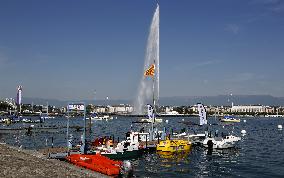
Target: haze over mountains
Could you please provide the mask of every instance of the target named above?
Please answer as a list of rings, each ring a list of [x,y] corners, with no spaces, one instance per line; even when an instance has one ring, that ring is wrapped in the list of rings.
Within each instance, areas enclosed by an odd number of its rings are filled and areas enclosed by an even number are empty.
[[[284,105],[284,97],[276,97],[269,95],[235,95],[231,96],[225,95],[218,95],[216,96],[187,96],[165,97],[161,97],[159,101],[159,105],[179,106],[186,105],[193,105],[200,102],[206,105],[231,105],[232,101],[236,105],[258,105],[256,104],[264,105],[277,106]],[[57,106],[57,107],[62,106],[66,106],[69,101],[65,101],[53,99],[32,98],[24,97],[23,99],[23,103],[27,103],[32,104],[30,103],[46,105],[47,104]],[[104,105],[133,104],[133,100],[84,100],[79,102],[84,102],[87,104]]]

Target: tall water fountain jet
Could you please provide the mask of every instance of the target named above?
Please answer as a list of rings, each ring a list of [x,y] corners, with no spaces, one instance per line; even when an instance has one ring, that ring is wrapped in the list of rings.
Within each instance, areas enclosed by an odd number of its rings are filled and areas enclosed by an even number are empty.
[[[159,5],[158,3],[152,20],[152,21],[148,38],[147,43],[145,58],[143,72],[147,70],[151,65],[151,64],[155,64],[155,74],[153,79],[148,77],[144,77],[144,75],[143,74],[139,85],[137,97],[134,106],[135,114],[143,114],[144,108],[145,105],[149,103],[149,104],[153,104],[153,97],[155,98],[156,104],[157,105],[159,98]],[[154,80],[154,85],[153,83]]]

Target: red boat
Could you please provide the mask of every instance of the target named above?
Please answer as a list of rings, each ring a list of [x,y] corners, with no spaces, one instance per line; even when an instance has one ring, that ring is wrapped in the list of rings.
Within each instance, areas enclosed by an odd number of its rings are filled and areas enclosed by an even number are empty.
[[[82,154],[73,154],[68,156],[67,155],[66,159],[73,164],[77,166],[83,167],[97,172],[111,176],[115,176],[120,174],[120,170],[122,166],[122,162],[120,161],[115,161],[108,158],[99,154],[94,155]]]

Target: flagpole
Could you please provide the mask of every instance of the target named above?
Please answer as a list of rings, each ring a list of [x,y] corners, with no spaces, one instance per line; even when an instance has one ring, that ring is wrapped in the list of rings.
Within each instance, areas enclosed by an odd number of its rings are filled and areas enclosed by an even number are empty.
[[[155,114],[155,108],[156,110],[155,104],[156,106],[155,99],[155,74],[154,72],[153,79],[153,104],[154,112]],[[154,58],[154,65],[156,68],[155,60]],[[155,70],[154,69],[154,71],[155,71]]]
[[[153,116],[151,126],[152,131],[151,129],[152,135],[151,133],[152,137],[151,139],[154,140],[154,128],[153,127],[156,115],[155,117],[155,109],[156,111],[155,103],[156,105],[155,100],[155,72],[152,79],[153,81],[153,87],[152,85],[153,91]],[[154,66],[156,66],[155,62],[155,58],[154,61]]]
[[[145,71],[144,76],[150,76],[154,78],[152,78],[153,86],[152,85],[153,92],[152,90],[153,94],[153,113],[151,117],[152,121],[151,119],[151,131],[149,140],[152,141],[153,139],[153,129],[154,131],[153,127],[155,119],[155,108],[156,110],[155,104],[156,106],[155,99],[155,77],[154,79],[155,75],[155,60],[154,58],[154,63]]]

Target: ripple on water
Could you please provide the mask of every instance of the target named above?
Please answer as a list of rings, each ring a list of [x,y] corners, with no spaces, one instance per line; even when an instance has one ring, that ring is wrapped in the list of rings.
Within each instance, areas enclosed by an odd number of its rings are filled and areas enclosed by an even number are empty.
[[[280,177],[284,175],[284,161],[283,157],[284,153],[283,134],[284,131],[276,129],[278,124],[283,124],[283,119],[275,118],[260,118],[256,119],[250,118],[244,118],[248,121],[246,123],[242,122],[234,125],[225,125],[225,130],[231,132],[234,127],[234,134],[241,136],[241,130],[246,129],[247,133],[238,144],[238,149],[221,150],[215,151],[211,154],[206,150],[200,147],[194,147],[188,155],[177,155],[173,157],[164,157],[154,153],[145,154],[142,157],[132,161],[135,169],[135,176],[140,177],[230,177]],[[51,138],[53,138],[54,146],[66,146],[66,129],[61,129],[56,132],[38,132],[28,136],[24,130],[9,134],[0,134],[0,140],[16,146],[24,145],[22,147],[31,149],[42,148],[46,146],[51,146]],[[118,117],[118,119],[107,121],[98,121],[92,123],[92,139],[99,136],[110,136],[114,135],[117,140],[118,136],[121,140],[125,137],[125,133],[131,129],[137,131],[142,127],[131,123],[135,118]],[[161,128],[164,127],[169,131],[173,128],[177,131],[179,129],[185,128],[190,131],[199,131],[200,127],[188,126],[179,122],[182,118],[167,118],[170,124],[161,124]],[[49,119],[44,124],[48,126],[56,125],[59,126],[66,126],[66,118]],[[71,118],[70,121],[70,126],[83,126],[82,119]],[[69,130],[73,136],[75,141],[79,143],[82,131]],[[183,118],[184,121],[189,121],[198,122],[198,118]],[[22,124],[20,125],[12,125],[11,127],[15,128],[20,126],[25,128],[30,124]],[[216,129],[223,130],[223,126],[214,126]],[[212,117],[208,122],[217,122]],[[144,125],[145,129],[148,126]]]

